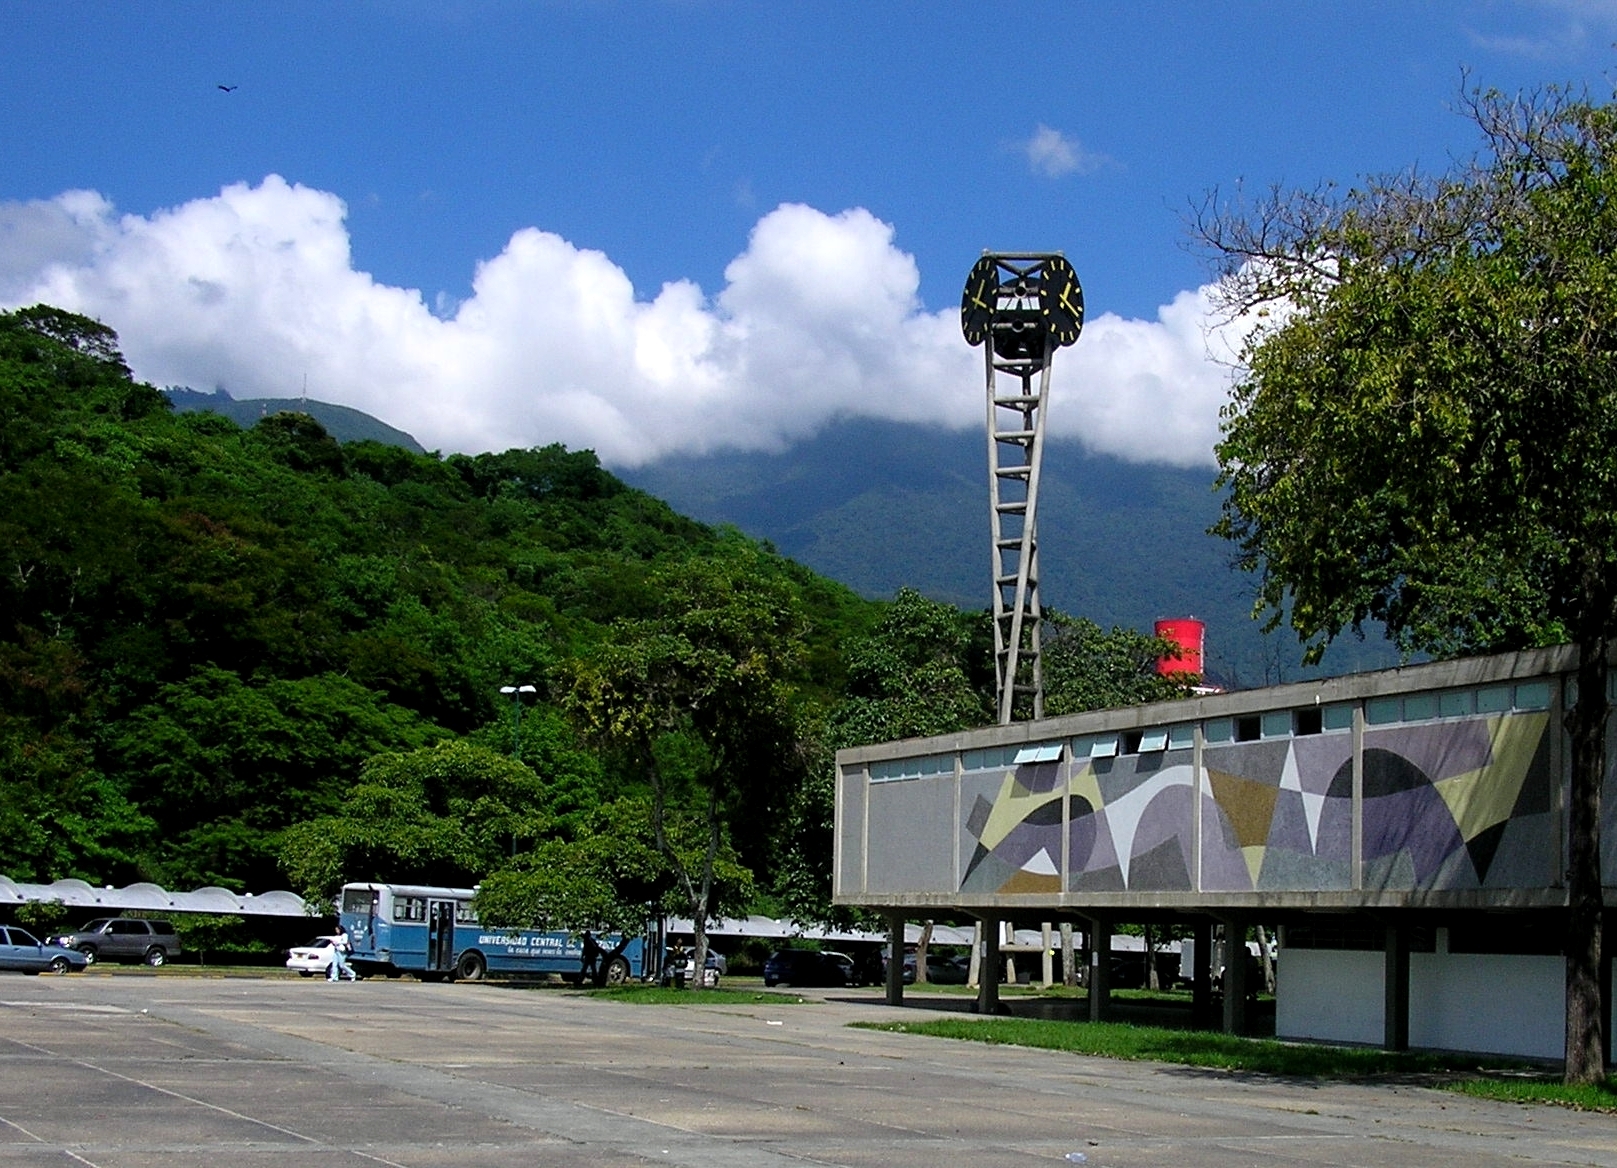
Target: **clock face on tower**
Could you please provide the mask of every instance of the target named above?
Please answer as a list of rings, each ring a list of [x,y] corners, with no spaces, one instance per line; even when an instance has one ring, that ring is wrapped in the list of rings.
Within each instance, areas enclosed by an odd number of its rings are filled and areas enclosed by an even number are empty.
[[[991,339],[996,352],[1007,358],[1025,359],[1045,349],[1069,345],[1078,339],[1085,318],[1083,293],[1072,265],[1059,254],[985,254],[977,261],[967,279],[961,301],[961,327],[965,338],[973,347]]]
[[[998,295],[1000,280],[997,261],[991,256],[984,256],[974,267],[968,277],[962,297],[961,312],[962,328],[966,341],[973,346],[981,344],[987,337]]]
[[[1040,292],[1041,306],[1051,340],[1058,346],[1070,345],[1079,337],[1084,321],[1084,303],[1082,291],[1073,268],[1063,256],[1052,256],[1044,261]]]

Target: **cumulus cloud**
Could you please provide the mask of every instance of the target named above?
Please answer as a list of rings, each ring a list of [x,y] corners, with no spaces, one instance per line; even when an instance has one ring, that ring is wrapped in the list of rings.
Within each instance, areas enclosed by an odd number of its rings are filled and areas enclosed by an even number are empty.
[[[235,397],[297,397],[307,376],[310,395],[371,412],[439,450],[479,451],[548,444],[595,449],[609,465],[630,466],[668,454],[780,447],[846,415],[971,427],[983,424],[983,356],[963,343],[955,309],[929,313],[919,299],[915,259],[894,246],[894,229],[860,208],[833,214],[788,203],[761,217],[713,296],[688,281],[671,282],[646,299],[608,257],[536,228],[519,230],[498,255],[477,266],[471,296],[434,314],[419,291],[383,285],[354,267],[341,199],[272,176],[146,216],[121,214],[101,195],[76,190],[42,202],[0,204],[0,306],[47,302],[103,320],[119,332],[130,367],[152,383],[228,388]],[[1208,348],[1233,343],[1213,325],[1207,289],[1183,292],[1149,321],[1100,315],[1057,361],[1048,424],[1055,435],[1076,436],[1097,452],[1183,465],[1208,464],[1229,377]]]
[[[1041,123],[1037,127],[1031,138],[1018,146],[1027,158],[1030,169],[1035,173],[1054,178],[1075,172],[1090,173],[1104,166],[1109,160],[1103,155],[1086,151],[1077,140]]]

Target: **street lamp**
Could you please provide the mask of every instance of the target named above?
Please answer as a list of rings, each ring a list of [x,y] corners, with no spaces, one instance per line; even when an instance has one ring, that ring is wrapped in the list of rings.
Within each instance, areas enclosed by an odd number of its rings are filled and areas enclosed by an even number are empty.
[[[512,756],[520,761],[520,724],[522,712],[522,697],[526,694],[533,694],[537,692],[536,686],[529,684],[517,686],[501,686],[499,692],[503,695],[507,695],[511,697],[514,709],[513,726],[513,741]]]

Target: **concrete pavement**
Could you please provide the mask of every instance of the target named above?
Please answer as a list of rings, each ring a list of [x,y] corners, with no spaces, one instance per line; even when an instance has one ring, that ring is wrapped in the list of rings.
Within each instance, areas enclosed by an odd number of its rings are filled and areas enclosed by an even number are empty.
[[[908,1168],[1056,1164],[1078,1151],[1096,1168],[1163,1165],[1493,1168],[1526,1163],[1617,1166],[1617,1118],[1474,1100],[1415,1085],[1297,1082],[847,1029],[849,1020],[916,1018],[916,1010],[887,1008],[872,991],[813,991],[809,1003],[658,1007],[603,1001],[563,990],[374,980],[361,983],[180,977],[0,977],[0,1165],[82,1164],[102,1168],[236,1164],[280,1168],[317,1159],[322,1166],[651,1165],[716,1168],[812,1164]]]

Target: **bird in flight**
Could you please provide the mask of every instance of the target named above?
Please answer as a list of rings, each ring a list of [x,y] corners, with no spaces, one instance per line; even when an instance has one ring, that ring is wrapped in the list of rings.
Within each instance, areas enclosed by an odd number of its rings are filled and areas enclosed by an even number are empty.
[[[233,91],[239,87],[235,85],[229,85],[219,84],[216,88],[228,93]]]

